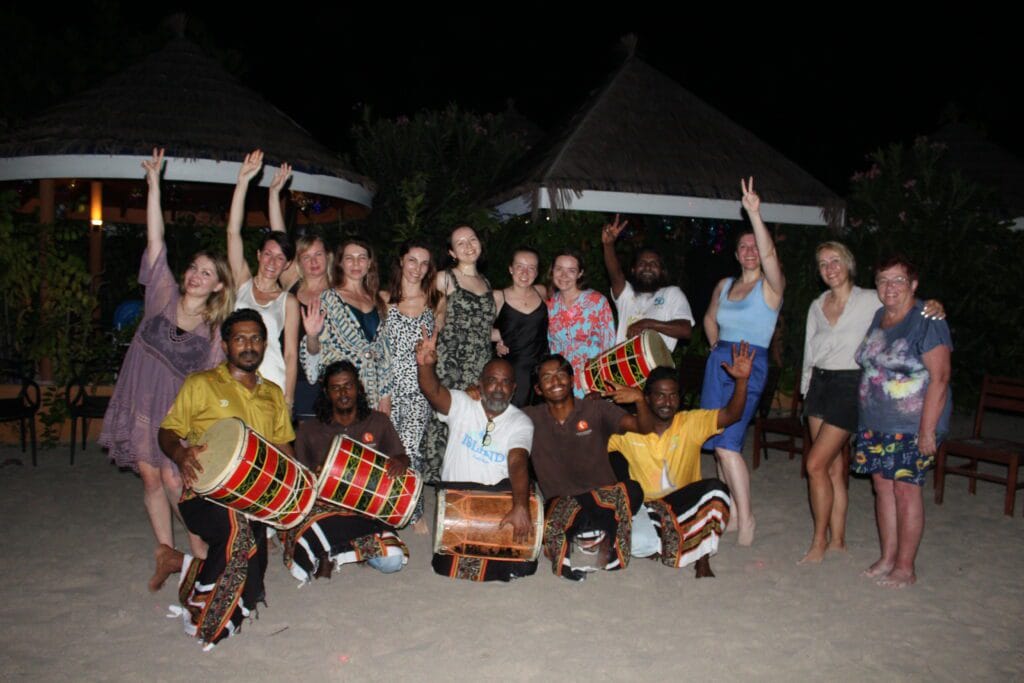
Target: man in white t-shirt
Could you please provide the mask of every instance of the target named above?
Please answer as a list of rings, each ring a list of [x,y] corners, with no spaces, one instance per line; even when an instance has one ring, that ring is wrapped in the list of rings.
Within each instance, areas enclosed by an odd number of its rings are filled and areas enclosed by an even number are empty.
[[[615,250],[615,241],[624,228],[628,225],[628,221],[620,221],[617,214],[614,222],[603,227],[602,236],[604,259],[611,283],[611,294],[617,310],[618,320],[616,343],[620,343],[649,329],[659,332],[669,351],[674,350],[678,339],[689,340],[694,319],[687,297],[677,286],[667,286],[668,275],[661,258],[657,251],[650,247],[642,247],[637,251],[631,272],[632,282],[626,280]]]
[[[479,378],[479,400],[460,390],[450,390],[442,385],[435,369],[437,359],[435,334],[418,342],[416,349],[419,386],[441,421],[448,425],[449,433],[441,473],[442,485],[448,488],[464,488],[467,482],[498,491],[511,491],[511,508],[498,527],[511,525],[515,541],[525,541],[533,528],[529,510],[529,484],[528,461],[533,435],[533,422],[510,402],[515,390],[515,373],[512,365],[504,359],[494,358],[485,365]],[[529,562],[475,558],[459,555],[434,553],[433,564],[436,573],[479,581],[506,580],[535,573],[536,561]]]

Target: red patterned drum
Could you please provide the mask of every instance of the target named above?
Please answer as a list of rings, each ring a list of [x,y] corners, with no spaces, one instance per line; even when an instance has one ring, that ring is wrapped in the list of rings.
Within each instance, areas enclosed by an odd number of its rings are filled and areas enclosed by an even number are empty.
[[[544,519],[542,499],[535,490],[531,491],[529,507],[533,528],[527,540],[523,542],[514,541],[512,526],[499,527],[501,521],[512,508],[512,492],[441,488],[437,494],[437,516],[434,544],[434,553],[493,559],[533,561],[539,556],[542,544]]]
[[[615,346],[589,361],[584,370],[584,382],[590,391],[605,391],[608,381],[619,385],[642,387],[653,369],[660,366],[675,367],[672,357],[659,333],[645,329],[641,334]]]
[[[396,479],[388,475],[386,469],[389,458],[368,446],[343,435],[338,435],[332,443],[316,485],[318,497],[324,501],[375,518],[388,525],[399,528],[407,524],[414,510],[422,489],[422,481],[417,473],[410,469]]]
[[[266,523],[280,529],[287,529],[299,523],[312,509],[316,497],[315,478],[306,468],[276,448],[268,441],[237,418],[226,418],[214,423],[204,434],[198,443],[208,448],[197,456],[203,469],[192,489],[199,495],[215,503],[242,513],[249,518]]]

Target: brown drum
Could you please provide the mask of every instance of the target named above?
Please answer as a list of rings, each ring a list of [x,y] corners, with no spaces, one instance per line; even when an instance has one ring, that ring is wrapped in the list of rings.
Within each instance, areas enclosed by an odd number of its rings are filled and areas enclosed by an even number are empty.
[[[533,561],[539,556],[543,538],[543,500],[536,490],[531,491],[529,507],[533,529],[527,541],[522,543],[514,541],[511,525],[499,529],[499,524],[512,508],[512,493],[505,492],[452,489],[438,489],[437,498],[437,520],[435,529],[434,552],[439,554],[458,555],[488,559]]]
[[[203,468],[192,488],[199,495],[217,504],[237,511],[254,520],[263,522],[280,529],[288,529],[298,524],[312,509],[316,496],[314,479],[311,473],[237,418],[227,418],[215,422],[201,437],[198,444],[208,448],[197,456]]]
[[[660,366],[674,367],[672,356],[659,333],[645,329],[640,335],[632,338],[602,353],[588,362],[584,370],[584,382],[590,391],[605,391],[609,381],[619,385],[642,388],[653,369]]]
[[[394,479],[388,475],[386,469],[389,457],[362,443],[339,434],[333,441],[317,482],[316,488],[318,497],[326,502],[373,517],[388,525],[399,528],[407,524],[414,510],[422,488],[422,480],[414,470],[408,469],[401,477]]]

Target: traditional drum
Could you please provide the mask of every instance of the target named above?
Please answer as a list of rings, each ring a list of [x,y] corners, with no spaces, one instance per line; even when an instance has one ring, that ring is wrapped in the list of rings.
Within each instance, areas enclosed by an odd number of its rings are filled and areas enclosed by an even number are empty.
[[[339,434],[333,441],[316,484],[318,498],[326,502],[373,517],[388,525],[398,528],[407,524],[414,510],[422,488],[422,480],[416,472],[409,469],[398,479],[388,476],[386,469],[389,458],[366,445]]]
[[[316,498],[313,475],[300,464],[275,447],[238,418],[226,418],[216,422],[205,432],[198,444],[208,447],[197,456],[203,468],[192,488],[199,495],[217,504],[237,511],[252,519],[263,522],[280,529],[287,529],[299,523],[312,508]]]
[[[644,330],[640,334],[602,353],[588,362],[584,370],[584,383],[592,391],[606,391],[608,381],[619,385],[642,387],[653,369],[660,366],[675,367],[672,357],[659,333],[649,330]]]
[[[500,521],[510,512],[512,505],[512,492],[451,489],[442,489],[437,492],[437,518],[435,530],[434,553],[493,559],[531,561],[538,558],[542,543],[544,526],[542,499],[535,490],[531,491],[529,505],[533,528],[526,542],[515,542],[511,525],[499,528]]]

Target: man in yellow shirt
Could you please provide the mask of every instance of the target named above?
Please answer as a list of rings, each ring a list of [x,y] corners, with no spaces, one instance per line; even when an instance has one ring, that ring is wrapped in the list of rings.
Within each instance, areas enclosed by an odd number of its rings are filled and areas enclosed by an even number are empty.
[[[264,596],[263,578],[267,563],[266,526],[247,520],[244,516],[196,496],[190,489],[202,467],[199,456],[207,447],[194,445],[210,426],[222,418],[237,417],[289,456],[294,456],[290,443],[295,437],[281,388],[257,374],[266,346],[267,329],[258,311],[242,308],[226,318],[219,331],[227,361],[216,368],[188,375],[157,435],[161,449],[179,468],[186,489],[178,506],[188,529],[202,538],[209,546],[206,558],[193,558],[163,544],[157,551],[157,567],[149,588],[157,591],[170,574],[183,571],[179,592],[186,633],[197,637],[209,647],[239,630],[242,621]]]
[[[729,521],[731,500],[728,487],[718,479],[701,479],[700,462],[701,445],[709,438],[742,417],[754,352],[743,342],[738,349],[734,346],[731,366],[723,363],[723,368],[735,381],[734,393],[726,407],[719,410],[679,411],[679,386],[675,369],[663,367],[656,368],[648,378],[644,388],[645,398],[654,418],[654,431],[646,434],[629,433],[611,436],[608,446],[614,460],[620,454],[628,462],[629,476],[643,488],[645,504],[660,535],[662,563],[679,568],[695,563],[696,578],[713,576],[708,558],[717,553],[718,542]]]

